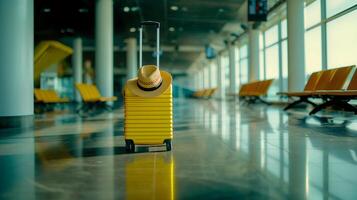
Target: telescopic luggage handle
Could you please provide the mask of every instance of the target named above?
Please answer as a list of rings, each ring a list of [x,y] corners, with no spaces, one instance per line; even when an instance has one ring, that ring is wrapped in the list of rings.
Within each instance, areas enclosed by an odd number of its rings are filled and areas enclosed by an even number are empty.
[[[156,44],[156,65],[159,69],[159,54],[160,36],[160,24],[159,22],[151,21],[144,21],[140,23],[139,34],[140,32],[139,43],[139,65],[141,68],[142,64],[142,50],[143,52],[142,45],[142,30],[144,26],[155,26],[156,28],[157,35]]]

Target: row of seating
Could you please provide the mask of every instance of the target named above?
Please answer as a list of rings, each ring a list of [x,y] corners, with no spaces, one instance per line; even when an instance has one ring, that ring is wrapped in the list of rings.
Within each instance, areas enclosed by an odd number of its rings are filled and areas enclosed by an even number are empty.
[[[69,99],[67,98],[63,98],[59,97],[55,91],[53,90],[35,89],[34,92],[35,98],[35,102],[38,103],[44,103],[48,104],[59,103],[68,103],[69,101]]]
[[[77,113],[91,111],[98,108],[103,108],[111,111],[111,107],[106,104],[106,102],[112,102],[117,100],[117,97],[113,96],[113,97],[102,97],[98,89],[95,85],[87,84],[76,84],[75,86],[82,98],[83,103],[80,108],[77,109]],[[36,89],[34,91],[35,101],[35,103],[46,108],[46,106],[50,105],[68,103],[71,101],[67,98],[60,98],[54,90]]]
[[[87,84],[75,84],[76,88],[79,92],[81,96],[84,103],[81,107],[77,109],[77,113],[92,111],[98,108],[103,109],[105,109],[111,111],[112,107],[107,104],[107,102],[113,102],[117,100],[117,97],[114,96],[110,97],[102,97],[98,89],[95,85]]]
[[[266,96],[270,87],[272,84],[274,80],[275,79],[267,79],[269,80],[265,80],[250,82],[251,83],[242,84],[238,94],[240,100],[244,100],[248,102],[249,103],[254,103],[258,101],[266,104],[270,104],[268,102],[263,99],[262,100],[262,96]]]
[[[36,89],[34,90],[35,102],[35,111],[36,113],[40,113],[52,110],[54,107],[55,106],[60,103],[67,103],[71,101],[67,98],[63,98],[59,97],[55,91],[53,90]]]
[[[192,96],[196,98],[209,98],[213,96],[217,89],[218,88],[209,88],[205,89],[202,89],[195,92],[194,92]]]
[[[311,104],[314,108],[309,114],[311,115],[316,113],[323,109],[327,108],[332,106],[341,108],[347,111],[351,111],[357,114],[357,108],[349,103],[350,100],[357,98],[357,71],[356,69],[351,79],[349,79],[351,72],[356,66],[346,66],[348,67],[335,68],[337,69],[324,70],[312,73],[307,82],[305,86],[304,91],[292,92],[281,92],[277,94],[289,97],[295,97],[299,98],[299,99],[289,104],[289,105],[283,109],[287,110],[297,105],[302,103],[306,103]],[[322,99],[323,103],[319,105],[309,99]],[[347,80],[350,80],[346,89],[343,89],[346,84]]]

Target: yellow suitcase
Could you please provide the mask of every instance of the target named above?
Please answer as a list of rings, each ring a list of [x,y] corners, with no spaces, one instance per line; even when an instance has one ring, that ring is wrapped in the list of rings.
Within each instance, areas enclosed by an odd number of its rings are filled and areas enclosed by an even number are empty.
[[[153,100],[161,98],[161,95],[153,98],[149,98],[141,97],[134,95],[130,90],[125,87],[124,108],[125,112],[124,129],[125,134],[126,150],[130,152],[135,151],[135,145],[166,145],[167,150],[170,151],[171,149],[171,141],[173,137],[172,98],[172,86],[165,92],[162,95],[170,96],[167,101],[163,101],[158,104],[149,103],[145,107],[145,100]],[[142,101],[139,107],[137,103],[132,102]]]
[[[173,112],[172,105],[173,107],[172,94],[172,85],[170,85],[166,91],[155,97],[141,97],[134,94],[126,86],[124,89],[124,107],[125,113],[124,128],[126,148],[127,152],[135,152],[135,145],[165,145],[167,150],[171,151],[171,141],[173,137]],[[142,22],[139,30],[140,36],[140,50],[142,50],[142,29],[144,25],[155,25],[157,32],[157,43],[156,54],[159,55],[159,30],[160,24],[157,22],[147,21],[149,22]],[[142,51],[140,51],[139,62],[139,66],[142,66]],[[159,56],[158,55],[156,66],[159,68]]]

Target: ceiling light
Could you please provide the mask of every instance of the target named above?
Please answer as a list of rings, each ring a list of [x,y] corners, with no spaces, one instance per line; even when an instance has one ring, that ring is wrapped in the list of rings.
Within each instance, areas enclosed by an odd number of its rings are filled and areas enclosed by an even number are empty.
[[[136,30],[136,28],[132,27],[131,29],[130,27],[130,32],[135,32]]]
[[[189,11],[188,10],[188,8],[186,7],[182,7],[181,10],[185,12]]]
[[[44,7],[43,12],[47,13],[51,12],[51,9],[49,8],[45,8]]]
[[[77,10],[81,13],[87,13],[88,11],[88,9],[86,8],[81,8]]]
[[[130,10],[130,8],[126,6],[126,7],[123,8],[124,13],[125,12],[129,12]]]
[[[179,31],[182,32],[183,31],[183,27],[179,27]]]
[[[75,30],[71,28],[67,28],[66,31],[69,33],[73,33],[74,31]]]
[[[138,7],[134,6],[136,7],[131,7],[131,11],[134,12],[138,11],[139,9],[139,7]]]
[[[174,32],[175,30],[175,28],[174,27],[170,27],[169,30],[170,32]]]
[[[222,12],[224,12],[224,10],[225,9],[221,8],[217,11]]]
[[[171,6],[170,9],[174,11],[177,11],[179,9],[178,6]]]

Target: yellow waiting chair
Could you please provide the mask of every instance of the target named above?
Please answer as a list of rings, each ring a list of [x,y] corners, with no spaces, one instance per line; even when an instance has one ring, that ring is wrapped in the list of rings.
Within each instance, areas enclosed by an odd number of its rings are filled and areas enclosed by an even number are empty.
[[[93,111],[97,108],[103,108],[106,110],[112,110],[112,107],[106,104],[108,102],[113,102],[117,100],[117,96],[107,97],[102,97],[98,89],[95,85],[87,84],[76,84],[75,86],[76,88],[79,92],[81,96],[83,103],[83,104],[78,110],[77,108],[77,113],[81,112],[82,111]]]
[[[37,89],[34,89],[35,102],[37,106],[36,105],[35,111],[38,113],[40,113],[51,110],[56,104],[70,103],[69,102],[71,101],[67,98],[60,98],[54,90],[49,90],[41,89],[35,88]]]

